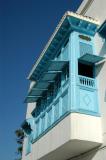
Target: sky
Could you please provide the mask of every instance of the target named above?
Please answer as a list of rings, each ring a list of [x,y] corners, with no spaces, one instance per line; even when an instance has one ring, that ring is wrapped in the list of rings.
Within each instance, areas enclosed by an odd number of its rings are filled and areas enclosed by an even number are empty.
[[[16,138],[14,133],[16,129],[20,127],[21,123],[25,120],[26,109],[27,105],[23,103],[24,99],[27,94],[29,84],[29,80],[26,79],[33,65],[53,32],[59,21],[63,15],[67,10],[74,11],[78,8],[82,0],[23,0],[0,0],[0,160],[13,160],[17,157],[15,153],[17,147],[16,142]]]

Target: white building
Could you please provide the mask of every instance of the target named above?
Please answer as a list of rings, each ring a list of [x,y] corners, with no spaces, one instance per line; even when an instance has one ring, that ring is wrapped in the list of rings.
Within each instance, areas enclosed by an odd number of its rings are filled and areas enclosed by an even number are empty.
[[[44,49],[29,75],[31,82],[30,88],[27,96],[25,100],[28,104],[26,118],[22,125],[22,127],[25,132],[25,138],[23,148],[22,160],[106,160],[106,87],[106,65],[105,61],[106,55],[106,12],[105,8],[106,4],[106,0],[84,0],[77,11],[78,14],[70,12],[65,13],[55,31]]]

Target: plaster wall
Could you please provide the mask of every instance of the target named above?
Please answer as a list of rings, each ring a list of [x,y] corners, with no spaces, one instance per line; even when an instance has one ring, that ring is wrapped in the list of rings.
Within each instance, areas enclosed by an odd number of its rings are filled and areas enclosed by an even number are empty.
[[[96,147],[100,146],[102,142],[101,129],[101,118],[77,113],[72,113],[59,123],[46,134],[37,141],[32,145],[32,152],[27,155],[28,156],[23,156],[23,160],[33,160],[64,160],[84,152]],[[25,154],[25,153],[26,152],[22,153]]]
[[[100,108],[102,124],[102,128],[103,144],[100,148],[84,154],[79,156],[75,158],[70,158],[73,160],[105,160],[106,158],[106,62],[99,64],[96,67],[96,74],[98,81],[98,90],[99,98]],[[89,16],[95,18],[100,21],[100,26],[103,23],[106,18],[106,0],[93,0],[91,5],[90,5],[86,11],[83,15]],[[97,33],[95,36],[95,40],[96,52],[95,54],[106,57],[106,40],[101,38]],[[80,14],[85,5],[88,1],[86,0],[84,0],[80,7],[79,8],[77,12]]]

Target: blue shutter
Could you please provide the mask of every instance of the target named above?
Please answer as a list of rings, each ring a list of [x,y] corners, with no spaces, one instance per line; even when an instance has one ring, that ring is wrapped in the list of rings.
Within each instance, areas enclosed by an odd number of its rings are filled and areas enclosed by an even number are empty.
[[[92,54],[93,54],[93,49],[92,45],[86,43],[80,42],[80,56],[82,56],[87,53]]]

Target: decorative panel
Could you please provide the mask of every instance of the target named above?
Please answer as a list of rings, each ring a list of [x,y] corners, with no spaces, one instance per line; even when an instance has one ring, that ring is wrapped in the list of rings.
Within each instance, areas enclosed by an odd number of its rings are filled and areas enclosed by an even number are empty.
[[[51,125],[52,115],[52,109],[51,107],[47,113],[47,126],[49,127]]]
[[[45,115],[43,115],[41,119],[41,134],[45,129]]]
[[[39,136],[40,132],[40,120],[37,120],[36,123],[36,137]]]
[[[66,113],[68,110],[68,92],[67,92],[63,95],[62,100],[62,115]]]
[[[54,120],[56,121],[59,117],[59,101],[55,104],[54,109]]]
[[[81,88],[80,89],[80,108],[78,109],[82,110],[95,113],[96,111],[97,113],[97,109],[98,107],[96,103],[97,99],[96,95],[96,91],[94,90],[89,90]]]

